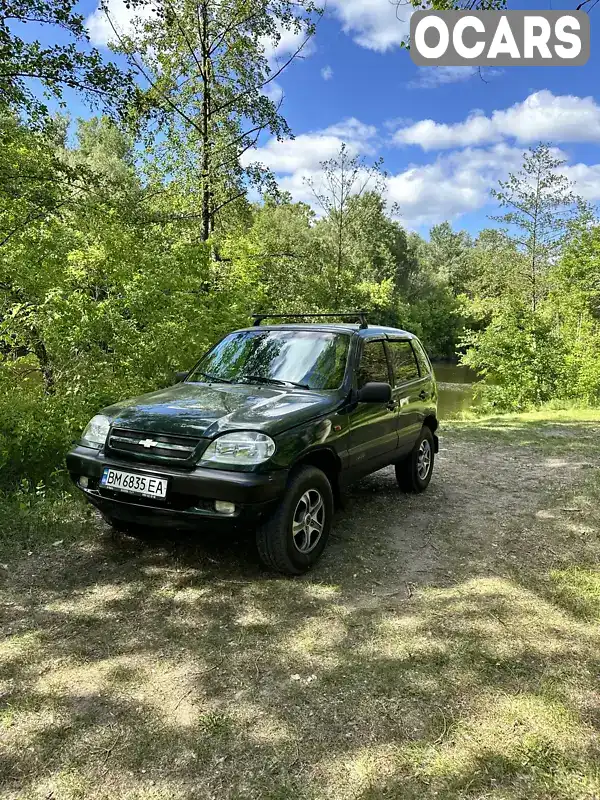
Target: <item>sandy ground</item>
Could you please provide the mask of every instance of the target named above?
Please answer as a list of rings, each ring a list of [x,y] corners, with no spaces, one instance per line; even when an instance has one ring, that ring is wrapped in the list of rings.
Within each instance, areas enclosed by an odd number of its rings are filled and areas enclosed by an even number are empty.
[[[322,562],[308,577],[294,581],[270,576],[258,566],[251,542],[243,537],[164,540],[142,543],[112,534],[98,522],[82,523],[80,536],[51,547],[10,556],[2,575],[2,642],[0,648],[0,791],[3,797],[55,800],[82,798],[362,798],[597,798],[600,794],[598,731],[600,727],[597,565],[599,561],[597,486],[600,423],[539,424],[499,422],[452,428],[444,436],[435,478],[427,494],[416,497],[400,494],[391,468],[362,481],[350,492]]]

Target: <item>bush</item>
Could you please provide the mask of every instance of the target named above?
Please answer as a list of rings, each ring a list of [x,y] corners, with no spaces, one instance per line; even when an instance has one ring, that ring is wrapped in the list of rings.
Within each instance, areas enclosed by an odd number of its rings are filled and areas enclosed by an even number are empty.
[[[469,333],[464,342],[468,349],[461,362],[473,368],[483,379],[477,390],[483,400],[483,410],[520,411],[539,406],[559,396],[564,381],[565,361],[565,341],[542,313],[532,311],[516,304],[502,309],[494,315],[486,330]]]
[[[40,481],[52,481],[61,465],[61,459],[72,438],[72,426],[63,401],[55,397],[44,395],[41,387],[32,387],[24,391],[22,386],[4,387],[0,396],[0,484],[4,486],[16,484],[24,477],[34,486]]]

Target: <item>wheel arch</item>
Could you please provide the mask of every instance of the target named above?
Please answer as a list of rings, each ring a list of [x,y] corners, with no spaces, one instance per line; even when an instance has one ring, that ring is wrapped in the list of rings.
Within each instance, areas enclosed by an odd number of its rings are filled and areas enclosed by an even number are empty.
[[[430,414],[424,418],[424,426],[429,427],[433,434],[435,434],[439,427],[439,422],[436,416],[432,414]]]
[[[340,474],[342,466],[339,456],[335,452],[329,448],[324,447],[309,451],[298,458],[298,459],[293,465],[291,472],[294,472],[303,466],[313,466],[322,471],[328,479],[331,485],[336,506],[339,506],[340,494]]]
[[[434,442],[434,450],[436,454],[439,453],[439,438],[437,434],[439,427],[439,422],[436,416],[431,414],[426,416],[423,424],[431,430],[433,436]]]

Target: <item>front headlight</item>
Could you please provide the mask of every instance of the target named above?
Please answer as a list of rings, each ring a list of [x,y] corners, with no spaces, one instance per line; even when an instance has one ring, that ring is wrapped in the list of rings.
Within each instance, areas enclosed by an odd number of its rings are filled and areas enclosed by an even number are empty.
[[[96,415],[90,422],[85,429],[81,440],[84,445],[97,449],[101,449],[104,445],[110,428],[110,421],[105,415]]]
[[[267,435],[256,432],[236,432],[222,436],[211,443],[203,455],[201,460],[202,464],[209,462],[224,465],[241,465],[245,466],[261,464],[269,459],[274,454],[276,449],[275,442]]]

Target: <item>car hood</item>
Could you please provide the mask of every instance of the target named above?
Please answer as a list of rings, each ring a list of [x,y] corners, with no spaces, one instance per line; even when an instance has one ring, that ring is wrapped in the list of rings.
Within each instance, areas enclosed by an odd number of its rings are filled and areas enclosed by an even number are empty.
[[[318,392],[296,389],[291,390],[251,385],[209,385],[193,383],[184,383],[116,404],[104,410],[113,424],[134,430],[211,438],[231,430],[256,430],[274,435],[318,416],[326,414],[338,405],[341,398],[338,392]]]

